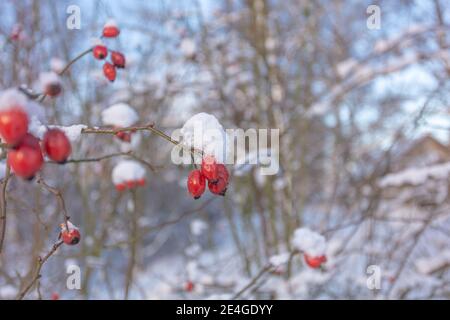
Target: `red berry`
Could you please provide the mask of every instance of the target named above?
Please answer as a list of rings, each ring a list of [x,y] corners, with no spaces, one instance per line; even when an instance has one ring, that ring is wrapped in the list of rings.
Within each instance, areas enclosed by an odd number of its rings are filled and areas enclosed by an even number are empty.
[[[96,45],[93,49],[93,54],[96,59],[102,60],[106,58],[108,51],[106,46],[102,45]]]
[[[125,142],[131,142],[131,132],[120,131],[116,133],[115,136],[119,139]]]
[[[115,186],[117,191],[124,191],[126,189],[126,185],[122,183],[117,184]]]
[[[20,142],[21,143],[17,146],[13,148],[17,149],[19,147],[26,146],[37,150],[41,150],[41,145],[40,147],[39,139],[29,133],[27,133],[22,139]]]
[[[13,28],[10,34],[10,38],[12,41],[16,41],[21,39],[22,37],[23,39],[23,27],[21,25],[17,24],[13,27]]]
[[[310,267],[315,269],[320,267],[321,265],[327,261],[326,256],[323,255],[321,256],[314,257],[307,255],[305,252],[304,257],[305,261]]]
[[[125,57],[122,53],[115,51],[114,50],[111,54],[111,59],[113,64],[118,68],[125,68]]]
[[[112,82],[115,80],[116,76],[116,68],[111,63],[107,62],[106,61],[103,67],[103,72],[105,76],[108,80]]]
[[[201,171],[205,178],[213,182],[217,181],[218,177],[217,164],[214,156],[210,156],[208,155],[203,158],[201,166]]]
[[[16,175],[23,178],[28,179],[32,179],[35,175],[41,168],[43,163],[43,157],[40,149],[26,144],[17,146],[15,149],[11,149],[8,153],[7,161]]]
[[[218,177],[216,181],[209,181],[208,183],[208,187],[210,191],[214,194],[220,195],[224,196],[227,190],[228,183],[229,179],[229,174],[227,168],[222,164],[217,164],[216,167],[217,171],[217,175]]]
[[[145,186],[146,182],[146,181],[143,177],[141,180],[140,178],[137,182],[138,185],[141,186]]]
[[[185,291],[190,292],[192,292],[194,288],[194,283],[192,281],[188,281],[186,282],[184,287]]]
[[[60,298],[59,294],[57,293],[52,293],[51,298],[51,300],[59,300]]]
[[[112,38],[117,37],[120,33],[120,31],[118,27],[113,25],[106,25],[103,29],[103,36],[108,38]]]
[[[52,97],[58,96],[61,92],[62,91],[62,87],[61,84],[57,83],[51,83],[47,85],[46,86],[44,90],[44,91],[47,96]]]
[[[79,243],[81,237],[80,233],[78,229],[74,228],[68,231],[66,230],[68,229],[64,228],[61,233],[61,236],[64,243],[68,245],[75,245]]]
[[[47,156],[54,161],[60,163],[65,163],[67,159],[70,155],[72,150],[70,142],[66,135],[62,130],[58,129],[49,129],[45,134],[43,140],[43,144],[44,150]]]
[[[200,198],[200,197],[204,192],[206,187],[206,183],[205,178],[202,174],[200,170],[194,170],[192,171],[191,171],[188,177],[187,184],[188,190],[191,195],[196,199]]]
[[[28,117],[27,113],[20,108],[12,108],[7,110],[0,112],[0,135],[4,142],[8,144],[15,145],[25,136],[28,130]]]

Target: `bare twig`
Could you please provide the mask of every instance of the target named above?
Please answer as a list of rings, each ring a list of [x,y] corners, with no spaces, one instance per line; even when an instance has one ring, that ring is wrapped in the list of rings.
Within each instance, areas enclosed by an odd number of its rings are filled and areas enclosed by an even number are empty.
[[[94,127],[86,128],[82,129],[81,133],[86,134],[116,134],[120,132],[125,132],[129,131],[133,132],[138,131],[149,131],[159,136],[169,142],[175,145],[180,146],[189,150],[193,154],[197,153],[202,156],[203,152],[202,151],[194,148],[189,148],[185,147],[178,141],[173,139],[162,131],[156,128],[154,123],[141,126],[136,126],[120,128],[100,128]]]
[[[55,243],[52,248],[43,258],[39,257],[38,256],[37,267],[35,273],[29,284],[21,291],[17,297],[18,300],[22,300],[29,291],[41,277],[41,273],[40,273],[43,266],[46,262],[58,249],[63,243],[63,241],[58,241],[60,242]]]
[[[0,224],[1,222],[0,231],[0,254],[1,256],[5,236],[6,230],[6,216],[7,218],[6,211],[7,204],[6,193],[7,186],[11,173],[9,164],[7,164],[6,167],[5,177],[1,183],[1,199],[0,206],[1,204],[0,215]]]
[[[68,214],[63,196],[60,190],[56,188],[50,186],[41,178],[43,177],[39,177],[37,180],[38,185],[39,184],[45,189],[56,196],[59,202],[59,204],[63,214],[65,226],[66,226],[66,230],[70,230],[69,225],[68,227],[68,222],[70,218]]]
[[[256,276],[250,280],[248,284],[246,285],[233,296],[232,299],[233,300],[237,299],[250,288],[255,284],[256,284],[258,280],[270,270],[272,269],[272,265],[270,264],[268,264],[260,270]]]

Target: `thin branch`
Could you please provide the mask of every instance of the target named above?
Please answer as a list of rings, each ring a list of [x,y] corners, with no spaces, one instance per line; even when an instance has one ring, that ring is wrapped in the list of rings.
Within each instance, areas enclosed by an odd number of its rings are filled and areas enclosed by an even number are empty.
[[[10,167],[8,163],[6,165],[5,177],[1,183],[1,198],[0,223],[1,223],[0,230],[0,257],[1,255],[4,241],[6,230],[6,216],[7,218],[6,209],[7,205],[6,192],[7,186],[11,173]]]
[[[57,250],[63,243],[63,241],[58,241],[60,242],[55,243],[52,248],[43,258],[39,257],[38,258],[36,271],[33,277],[28,285],[21,291],[17,297],[17,300],[22,300],[29,291],[34,285],[41,277],[41,273],[40,273],[43,266],[46,262]]]
[[[49,186],[42,178],[42,177],[37,178],[37,183],[43,187],[45,189],[56,196],[63,214],[65,226],[66,226],[66,230],[70,230],[68,223],[68,222],[70,218],[68,214],[63,196],[60,190],[56,188]]]
[[[47,96],[47,94],[43,93],[36,93],[32,90],[24,86],[20,86],[19,85],[18,90],[25,94],[29,99],[35,100],[39,102],[43,102]],[[62,76],[73,64],[84,56],[91,52],[94,48],[90,48],[82,52],[66,64],[66,65],[57,75]]]
[[[274,267],[270,264],[268,264],[260,270],[256,276],[250,280],[248,284],[245,286],[232,297],[231,300],[235,300],[237,299],[250,288],[255,284],[256,284],[258,280],[270,270]]]
[[[161,223],[160,224],[148,227],[145,231],[148,232],[156,230],[160,230],[168,226],[175,224],[179,222],[188,216],[198,212],[206,207],[217,198],[210,198],[197,208],[183,213],[177,217],[171,220],[166,221]]]
[[[149,131],[159,136],[169,142],[177,146],[181,146],[181,147],[189,150],[193,154],[197,153],[202,156],[203,152],[202,151],[194,148],[188,148],[184,146],[178,141],[173,139],[168,135],[162,131],[156,128],[154,123],[145,125],[141,126],[136,126],[120,128],[101,128],[95,127],[83,128],[81,132],[83,134],[116,134],[120,132],[125,132],[132,131],[130,132],[141,131]]]

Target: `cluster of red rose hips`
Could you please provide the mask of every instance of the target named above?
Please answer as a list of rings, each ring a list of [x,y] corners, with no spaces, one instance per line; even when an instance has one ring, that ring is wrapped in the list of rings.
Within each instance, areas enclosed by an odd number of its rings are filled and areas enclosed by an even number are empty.
[[[214,156],[207,155],[202,159],[201,168],[199,169],[192,170],[189,174],[187,182],[188,191],[195,199],[199,199],[204,192],[206,188],[206,179],[208,182],[208,187],[211,193],[224,196],[226,192],[228,184],[229,178],[229,174],[227,168],[222,163],[217,163]]]
[[[29,119],[27,114],[22,106],[15,106],[4,110],[0,111],[0,135],[3,141],[9,147],[7,158],[8,163],[16,175],[25,179],[31,180],[41,168],[44,162],[43,153],[47,155],[50,159],[58,163],[64,163],[71,153],[71,145],[69,140],[64,132],[58,129],[48,129],[43,137],[42,146],[38,138],[27,132]]]
[[[125,56],[121,53],[117,51],[111,51],[111,62],[106,61],[103,66],[103,71],[104,75],[109,81],[113,82],[116,78],[116,68],[125,68]],[[114,38],[118,36],[120,32],[119,28],[113,23],[106,23],[103,29],[102,37],[109,38]],[[103,44],[98,44],[92,49],[93,54],[96,59],[101,60],[105,59],[108,55],[108,48]]]

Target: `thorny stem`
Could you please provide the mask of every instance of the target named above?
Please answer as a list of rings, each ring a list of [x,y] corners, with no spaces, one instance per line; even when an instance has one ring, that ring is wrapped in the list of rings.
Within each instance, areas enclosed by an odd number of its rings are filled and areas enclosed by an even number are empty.
[[[17,297],[17,300],[22,300],[29,291],[34,285],[41,277],[41,274],[40,274],[42,267],[45,263],[57,250],[63,243],[63,241],[58,241],[60,242],[55,243],[52,248],[43,258],[39,257],[38,258],[36,271],[33,277],[28,285],[21,291]]]
[[[9,164],[7,162],[6,167],[5,177],[1,183],[1,204],[0,221],[1,225],[0,230],[0,256],[1,256],[6,230],[6,206],[7,208],[6,192],[7,186],[11,173]]]

